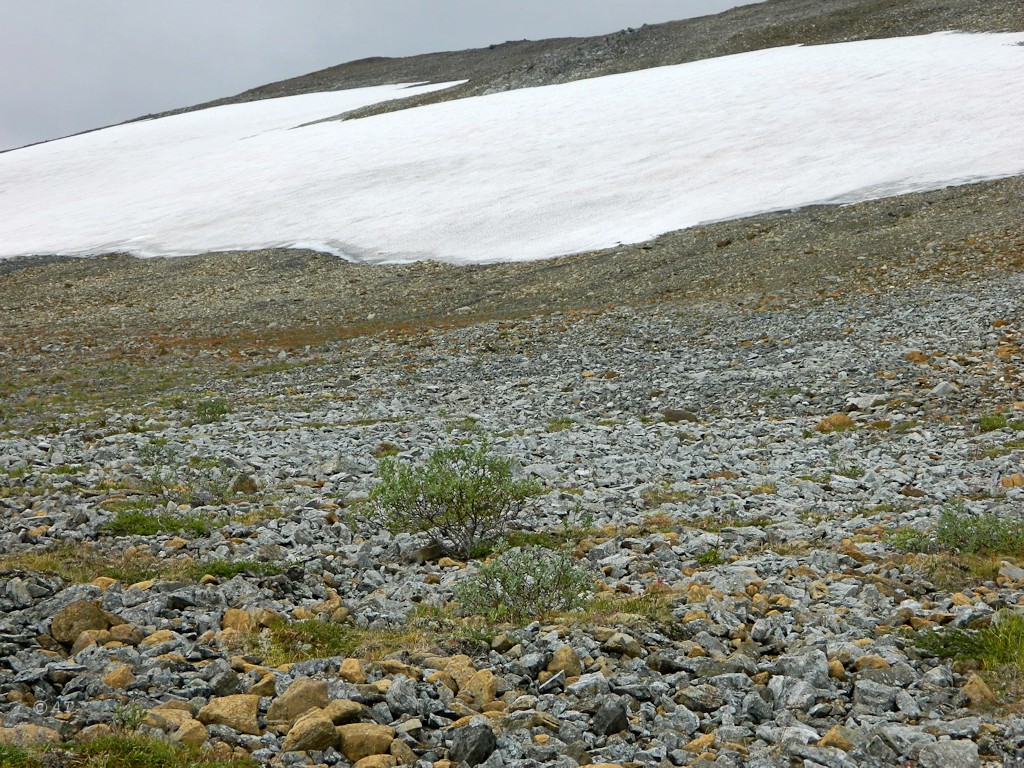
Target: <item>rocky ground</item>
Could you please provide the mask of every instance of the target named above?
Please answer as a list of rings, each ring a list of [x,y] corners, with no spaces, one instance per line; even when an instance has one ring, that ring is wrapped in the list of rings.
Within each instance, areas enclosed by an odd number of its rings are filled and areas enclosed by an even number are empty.
[[[0,445],[2,588],[0,595],[0,741],[81,739],[127,728],[274,764],[446,765],[445,760],[489,765],[962,766],[1005,763],[1024,749],[1024,719],[1018,714],[1020,659],[944,658],[923,640],[1013,623],[1024,597],[1024,570],[1018,567],[1022,478],[1019,274],[1007,270],[970,284],[933,280],[877,293],[842,292],[752,307],[726,302],[669,302],[324,342],[278,355],[272,370],[247,369],[212,393],[187,387],[139,407],[8,434]],[[482,564],[422,553],[424,539],[382,531],[361,512],[382,456],[416,463],[438,446],[484,441],[546,489],[512,541],[568,546],[595,584],[590,607],[523,625],[493,625],[460,613],[454,593]],[[972,549],[973,521],[1002,521],[1004,538]]]
[[[302,251],[208,254],[181,259],[0,260],[0,766],[271,764],[275,765],[700,766],[969,766],[1022,764],[1024,672],[1024,398],[1020,379],[1024,250],[1020,178],[851,205],[777,213],[670,233],[651,242],[530,264],[361,266]],[[472,78],[453,97],[778,45],[957,29],[1022,29],[1016,2],[778,2],[586,40],[506,44],[482,51],[350,64],[241,95],[243,99],[404,79]],[[382,530],[365,503],[384,457],[419,464],[438,447],[486,443],[544,491],[493,553],[457,559],[434,550],[425,537]],[[587,574],[580,605],[507,624],[465,608],[460,593],[501,551],[530,545],[563,551]]]

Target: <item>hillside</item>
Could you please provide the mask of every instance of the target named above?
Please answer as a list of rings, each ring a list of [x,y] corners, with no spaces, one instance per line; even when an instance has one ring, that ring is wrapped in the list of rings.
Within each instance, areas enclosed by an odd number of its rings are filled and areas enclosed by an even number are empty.
[[[1014,765],[1024,752],[1024,619],[1022,297],[1024,180],[1018,176],[837,206],[817,205],[672,231],[649,241],[539,261],[460,266],[430,261],[397,265],[355,264],[304,249],[234,251],[142,260],[123,255],[0,259],[0,766],[122,765],[130,753],[147,765],[548,766],[837,767]],[[468,83],[416,98],[446,99],[785,45],[963,30],[1024,32],[1018,3],[771,1],[722,14],[589,39],[507,43],[486,50],[357,62],[260,88],[220,103],[413,81]],[[435,449],[486,444],[539,493],[505,536],[477,552],[441,551],[424,536],[385,530],[368,501],[388,459],[420,467]],[[566,603],[544,607],[526,579],[501,604],[486,604],[497,589],[478,586],[502,551],[536,556],[524,569],[536,579],[558,561],[575,568],[576,584],[541,591]]]
[[[464,87],[407,102],[383,105],[375,109],[384,110],[496,91],[568,82],[579,79],[639,70],[788,45],[811,45],[926,34],[950,30],[973,32],[1024,32],[1018,6],[1011,0],[983,3],[972,0],[899,0],[890,3],[877,0],[774,0],[740,7],[715,15],[629,29],[595,37],[506,42],[483,49],[428,54],[400,59],[374,58],[356,61],[245,91],[235,96],[197,105],[192,109],[343,88],[367,87],[396,82],[444,82],[467,79]],[[177,110],[145,117],[156,117],[181,112]]]

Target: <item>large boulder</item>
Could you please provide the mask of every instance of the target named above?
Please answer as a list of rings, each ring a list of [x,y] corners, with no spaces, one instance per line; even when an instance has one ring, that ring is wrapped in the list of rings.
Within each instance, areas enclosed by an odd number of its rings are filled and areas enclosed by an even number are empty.
[[[289,730],[283,745],[283,751],[300,751],[323,750],[335,745],[338,740],[338,735],[336,727],[330,717],[321,709],[314,709],[309,711],[297,720]]]
[[[253,735],[261,735],[257,717],[259,705],[259,696],[248,694],[238,694],[229,696],[214,698],[199,711],[198,720],[205,725],[224,725],[242,733]]]
[[[314,708],[324,709],[328,703],[328,689],[327,682],[306,678],[299,678],[292,683],[285,692],[271,703],[267,715],[267,724],[286,723],[292,723],[302,714]]]
[[[391,743],[394,739],[395,731],[388,726],[364,723],[354,723],[336,727],[339,743],[339,748],[348,760],[354,763],[370,755],[388,754]]]
[[[61,735],[55,730],[34,724],[27,723],[9,727],[0,727],[0,745],[5,745],[19,747],[27,747],[51,743],[57,743],[61,741]]]
[[[96,601],[79,600],[71,603],[56,613],[51,620],[50,629],[50,635],[59,642],[66,646],[72,646],[78,638],[81,633],[90,630],[108,630],[112,625],[111,617]]]
[[[497,745],[497,740],[490,726],[481,718],[475,718],[470,724],[454,729],[449,755],[450,759],[457,764],[465,763],[470,766],[475,766],[485,761],[494,751]]]

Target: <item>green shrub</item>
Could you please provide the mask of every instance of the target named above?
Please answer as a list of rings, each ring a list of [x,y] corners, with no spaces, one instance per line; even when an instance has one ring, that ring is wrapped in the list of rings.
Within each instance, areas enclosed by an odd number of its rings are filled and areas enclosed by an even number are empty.
[[[567,417],[558,417],[550,420],[545,430],[550,433],[562,431],[568,429],[574,425],[574,419]]]
[[[721,564],[723,561],[719,549],[716,547],[712,547],[698,555],[695,558],[698,564],[702,566],[711,566]]]
[[[130,734],[136,731],[142,724],[146,718],[147,712],[145,709],[136,703],[120,703],[115,706],[112,724],[115,730],[125,734]]]
[[[41,763],[31,755],[25,749],[10,745],[0,744],[0,767],[5,768],[37,768]]]
[[[520,623],[547,616],[557,611],[569,611],[581,608],[593,593],[593,578],[585,569],[575,564],[566,551],[556,552],[543,547],[528,547],[508,551],[489,563],[482,565],[477,573],[465,580],[455,592],[463,613],[480,615],[491,621]]]
[[[995,513],[985,513],[977,516],[966,514],[961,508],[947,508],[942,512],[935,534],[936,544],[943,549],[955,549],[967,554],[985,552],[1011,554],[1024,551],[1024,521],[1019,517],[1005,518]]]
[[[886,538],[897,548],[907,551],[926,553],[956,550],[964,554],[986,553],[1010,555],[1024,553],[1024,519],[1017,517],[1006,518],[991,512],[978,515],[969,514],[960,505],[944,508],[933,534],[902,527],[889,533]]]
[[[229,402],[224,398],[213,398],[203,399],[196,403],[194,410],[197,421],[201,423],[212,423],[220,420],[226,415],[231,413],[232,409]]]
[[[468,557],[499,540],[507,531],[509,524],[524,513],[532,498],[544,490],[538,482],[513,479],[511,461],[487,455],[488,448],[486,444],[475,448],[463,446],[436,450],[423,466],[410,466],[390,457],[383,459],[379,469],[380,482],[371,490],[369,501],[374,515],[391,532],[428,533],[447,553],[461,557]]]
[[[886,532],[884,538],[896,549],[906,552],[924,553],[929,551],[934,542],[931,536],[926,532],[905,526],[894,529]]]
[[[423,635],[419,630],[405,626],[385,628],[369,628],[318,619],[308,619],[293,622],[275,621],[246,640],[247,650],[271,666],[314,659],[344,656],[370,659],[401,651],[412,651],[425,646]],[[436,645],[436,638],[431,638],[430,645]]]
[[[183,462],[177,450],[159,438],[141,447],[139,451],[140,464],[147,467],[141,489],[148,493],[176,503],[197,506],[227,503],[232,497],[229,466],[221,459],[194,456]]]
[[[980,432],[986,432],[993,431],[1005,428],[1008,424],[1007,417],[1001,413],[985,414],[979,419],[978,426]]]

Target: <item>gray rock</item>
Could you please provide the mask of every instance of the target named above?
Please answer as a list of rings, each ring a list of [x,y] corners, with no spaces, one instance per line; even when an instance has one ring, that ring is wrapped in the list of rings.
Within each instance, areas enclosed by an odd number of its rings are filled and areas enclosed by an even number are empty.
[[[605,703],[594,715],[591,722],[591,731],[602,736],[618,733],[628,728],[629,724],[626,707],[618,701]]]
[[[616,632],[601,646],[608,652],[636,658],[644,653],[644,649],[637,640],[630,635],[622,632]]]
[[[609,684],[606,678],[601,673],[587,673],[582,675],[573,683],[566,687],[565,692],[570,695],[582,698],[590,698],[603,696],[609,692]]]
[[[981,764],[977,745],[973,741],[962,740],[938,742],[924,746],[920,751],[918,759],[920,768],[980,768]]]
[[[401,714],[419,714],[419,706],[415,682],[402,675],[397,675],[385,695],[385,702],[395,717]]]
[[[470,766],[476,766],[488,759],[497,747],[497,740],[489,725],[481,718],[475,718],[472,722],[454,730],[449,755],[450,759],[456,763],[463,762]]]
[[[895,706],[896,697],[900,689],[887,685],[869,680],[858,680],[854,686],[853,703],[861,706],[873,714],[880,714],[892,710]]]
[[[686,686],[680,689],[675,697],[676,702],[694,711],[701,712],[713,712],[723,705],[724,699],[722,692],[710,684],[701,684],[696,686]]]

